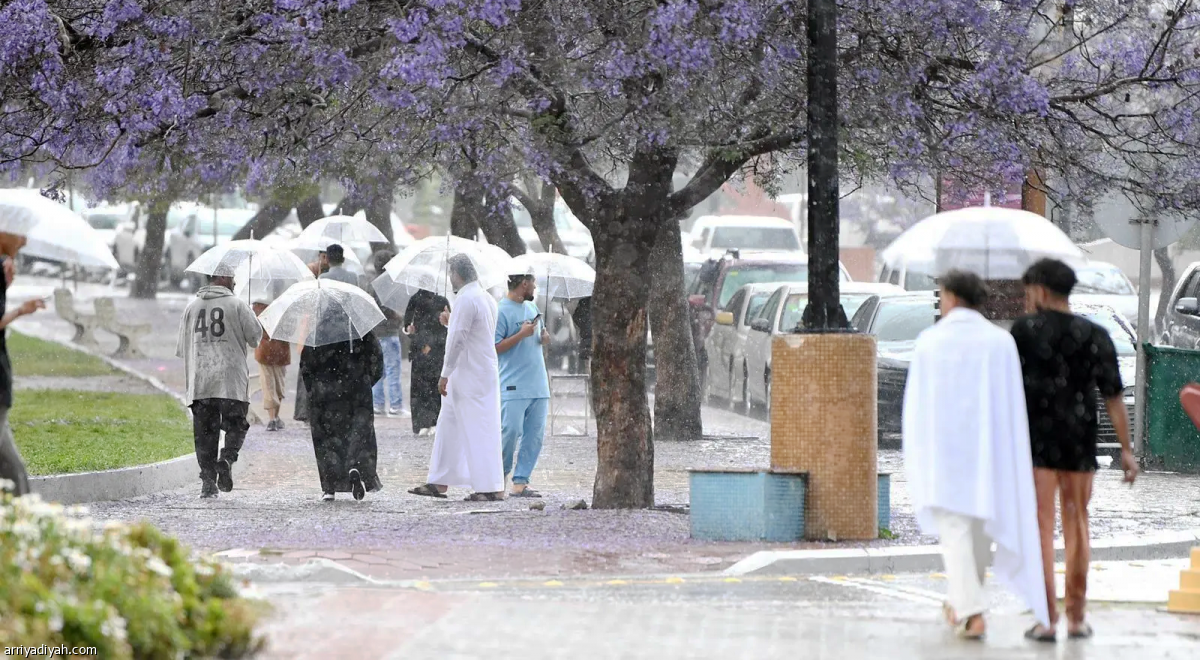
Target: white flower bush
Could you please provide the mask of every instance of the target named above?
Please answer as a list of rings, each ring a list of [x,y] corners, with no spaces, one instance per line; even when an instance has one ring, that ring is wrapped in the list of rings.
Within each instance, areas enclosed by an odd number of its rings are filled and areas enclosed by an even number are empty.
[[[86,516],[86,509],[43,502],[36,494],[14,499],[8,492],[13,484],[0,480],[0,646],[40,646],[97,647],[99,657],[115,659],[238,658],[251,656],[262,648],[263,642],[253,631],[263,607],[239,596],[230,573],[220,564],[191,554],[178,541],[147,524],[97,523]]]

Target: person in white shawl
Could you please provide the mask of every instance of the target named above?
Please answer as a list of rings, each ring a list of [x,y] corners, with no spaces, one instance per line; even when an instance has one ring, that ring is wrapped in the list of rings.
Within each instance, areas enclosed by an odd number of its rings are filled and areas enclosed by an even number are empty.
[[[448,487],[470,487],[473,491],[469,501],[496,501],[504,499],[504,479],[501,452],[501,416],[498,360],[494,340],[498,314],[496,300],[480,285],[473,263],[464,255],[456,255],[448,261],[451,283],[458,293],[453,313],[449,315],[444,361],[439,386],[443,401],[437,424],[427,484],[408,491],[416,495],[444,498]]]
[[[987,298],[986,285],[974,274],[952,271],[941,278],[941,320],[918,337],[907,380],[903,413],[903,447],[908,483],[917,520],[924,533],[939,536],[948,582],[947,620],[962,638],[981,639],[985,633],[985,598],[983,585],[995,541],[995,575],[1030,606],[1039,624],[1029,633],[1038,634],[1050,626],[1044,581],[1028,427],[1020,363],[1013,337],[975,311]]]

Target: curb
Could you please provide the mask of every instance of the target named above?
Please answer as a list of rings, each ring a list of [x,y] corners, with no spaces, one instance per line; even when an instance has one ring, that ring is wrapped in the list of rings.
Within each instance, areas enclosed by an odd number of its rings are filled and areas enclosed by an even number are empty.
[[[42,476],[29,478],[31,491],[40,495],[43,500],[67,504],[77,504],[125,499],[187,486],[197,480],[198,469],[194,453],[157,463],[103,471]]]
[[[730,576],[761,575],[872,574],[891,574],[911,572],[935,572],[943,569],[940,546],[911,546],[906,547],[780,551],[762,551],[749,556],[723,572]],[[1130,561],[1164,559],[1184,557],[1200,542],[1200,530],[1194,530],[1092,540],[1091,548],[1092,561]],[[1061,540],[1056,542],[1056,561],[1063,561],[1063,544]]]
[[[156,463],[102,471],[28,477],[31,491],[40,495],[43,500],[67,504],[80,504],[89,502],[119,500],[187,486],[196,480],[198,472],[195,453]],[[32,335],[37,338],[99,358],[112,368],[148,383],[155,389],[176,399],[190,421],[192,414],[183,397],[158,380],[120,363],[105,354],[83,348],[70,342]]]

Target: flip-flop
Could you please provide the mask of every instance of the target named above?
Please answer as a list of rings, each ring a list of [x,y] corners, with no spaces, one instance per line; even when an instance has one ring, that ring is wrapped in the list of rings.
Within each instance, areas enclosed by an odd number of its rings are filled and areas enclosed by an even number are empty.
[[[510,492],[508,497],[519,498],[541,498],[542,496],[540,493],[528,487],[518,492]]]
[[[1026,631],[1024,636],[1027,640],[1042,643],[1055,643],[1057,639],[1056,631],[1049,630],[1045,628],[1040,624],[1036,624]]]
[[[1094,634],[1093,628],[1087,623],[1083,623],[1081,627],[1074,631],[1068,631],[1068,638],[1074,640],[1083,640],[1092,638]]]
[[[472,502],[499,502],[504,500],[504,496],[499,493],[472,493],[463,501]]]
[[[437,487],[431,484],[424,484],[424,485],[408,490],[408,493],[420,496],[439,498],[443,499],[448,498],[446,494],[441,492]]]

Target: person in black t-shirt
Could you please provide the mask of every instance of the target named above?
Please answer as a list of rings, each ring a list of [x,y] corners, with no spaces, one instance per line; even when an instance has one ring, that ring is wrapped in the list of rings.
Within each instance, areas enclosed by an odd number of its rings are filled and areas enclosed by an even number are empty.
[[[1044,259],[1031,266],[1023,277],[1028,315],[1016,321],[1011,329],[1021,360],[1027,406],[1047,594],[1052,624],[1057,622],[1054,564],[1055,498],[1060,496],[1066,557],[1066,610],[1071,638],[1089,637],[1093,631],[1085,621],[1086,586],[1090,554],[1087,510],[1097,463],[1098,409],[1096,391],[1101,395],[1122,447],[1121,459],[1126,482],[1133,484],[1138,468],[1130,447],[1128,418],[1115,348],[1105,328],[1070,313],[1069,296],[1077,281],[1073,269],[1060,261]],[[1033,640],[1053,641],[1054,630],[1036,626],[1026,634]]]
[[[27,315],[45,307],[43,300],[29,300],[11,312],[6,312],[6,301],[7,288],[11,284],[15,270],[13,257],[0,254],[0,267],[3,271],[3,276],[0,280],[0,324],[0,479],[12,482],[12,492],[16,497],[29,493],[28,479],[24,463],[16,446],[8,420],[8,415],[13,403],[12,390],[12,371],[7,352],[5,335],[7,326],[21,316]],[[0,251],[15,253],[16,249],[8,250],[8,241],[0,240]]]

